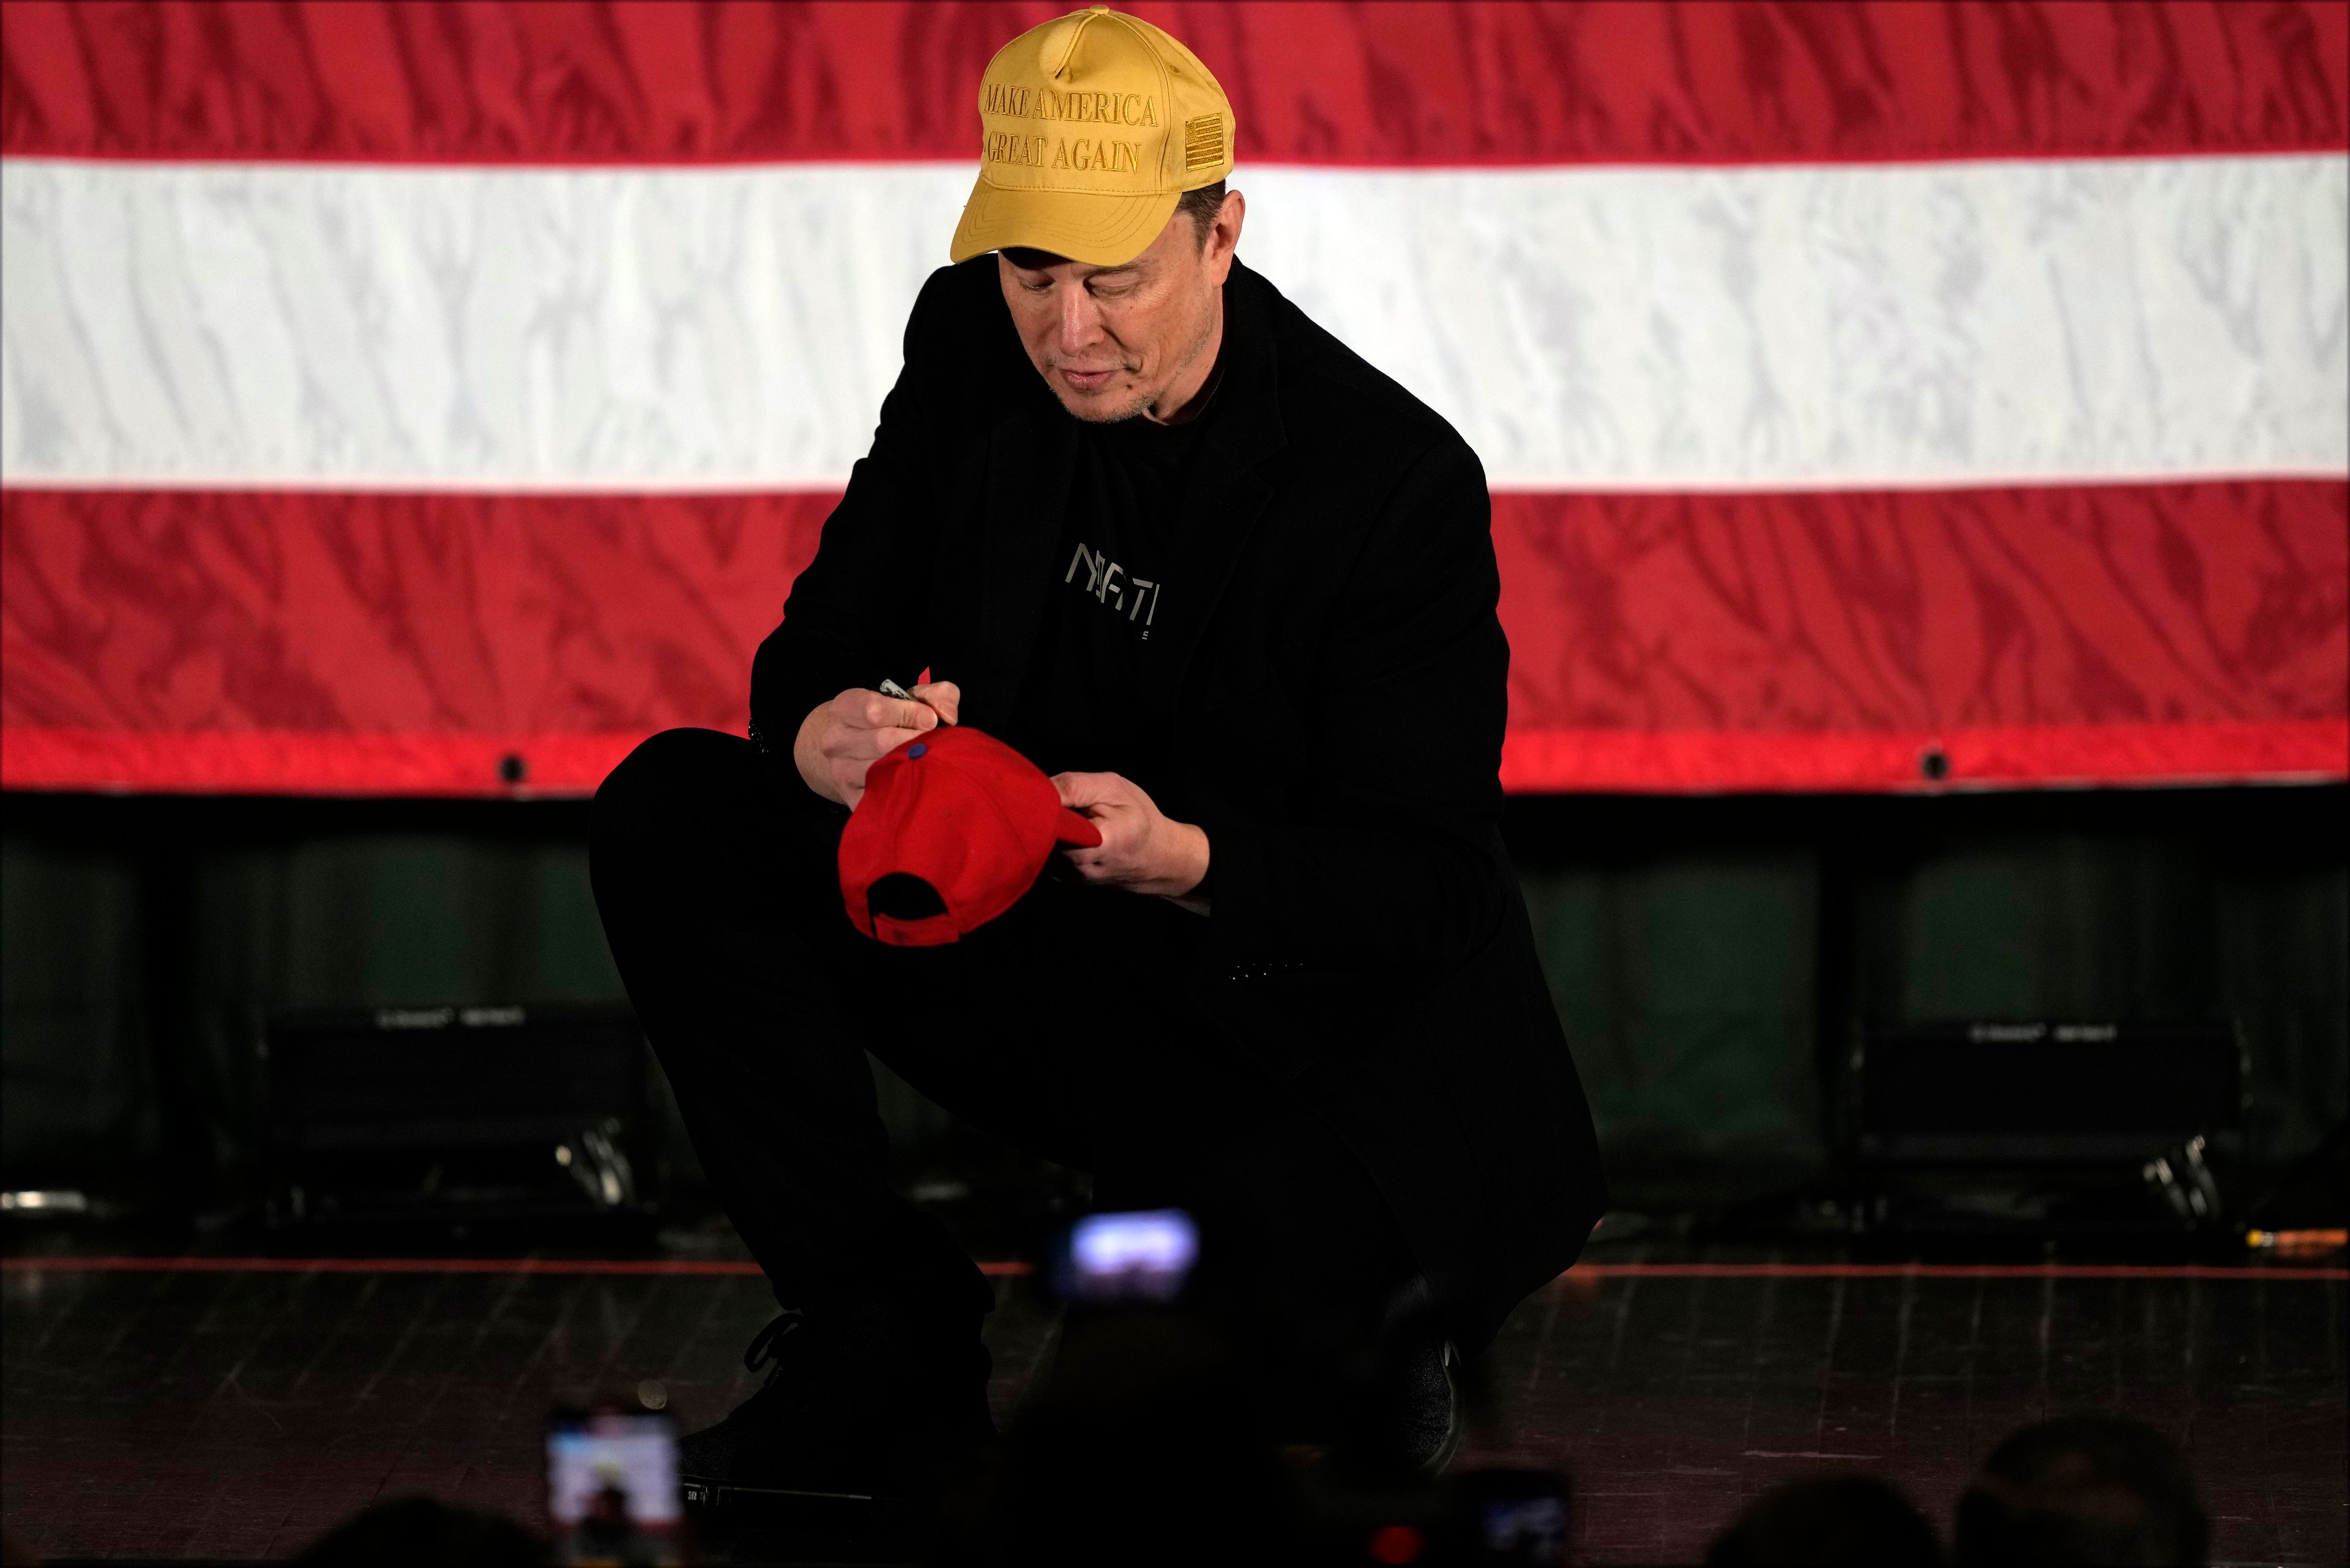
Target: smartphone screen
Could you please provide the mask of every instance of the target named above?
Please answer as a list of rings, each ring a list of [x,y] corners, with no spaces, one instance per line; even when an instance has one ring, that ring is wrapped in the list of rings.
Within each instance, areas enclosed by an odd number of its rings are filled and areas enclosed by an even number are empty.
[[[1564,1478],[1554,1472],[1525,1469],[1492,1469],[1469,1472],[1454,1477],[1455,1507],[1467,1516],[1476,1563],[1559,1565],[1567,1562],[1572,1520],[1569,1491]]]
[[[1076,1221],[1055,1266],[1055,1282],[1062,1298],[1072,1303],[1101,1303],[1172,1301],[1182,1289],[1199,1256],[1199,1234],[1191,1216],[1180,1210],[1096,1213]]]
[[[685,1554],[677,1469],[677,1438],[674,1423],[667,1415],[638,1411],[557,1411],[549,1420],[546,1438],[550,1514],[555,1529],[558,1562],[569,1564],[640,1565],[683,1563]]]

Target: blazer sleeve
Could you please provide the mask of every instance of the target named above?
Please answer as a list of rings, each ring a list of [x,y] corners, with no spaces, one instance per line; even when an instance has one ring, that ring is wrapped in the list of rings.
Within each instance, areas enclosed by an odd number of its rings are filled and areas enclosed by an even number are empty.
[[[1421,457],[1391,492],[1336,602],[1303,721],[1309,727],[1311,770],[1301,805],[1274,821],[1245,802],[1219,803],[1202,814],[1211,846],[1211,926],[1218,949],[1236,961],[1296,961],[1341,967],[1449,968],[1471,956],[1498,927],[1512,888],[1498,829],[1502,805],[1498,771],[1507,706],[1508,645],[1498,618],[1499,585],[1484,475],[1473,453],[1455,437]]]
[[[848,688],[875,688],[885,676],[910,685],[927,663],[924,617],[936,507],[929,479],[938,363],[952,330],[952,303],[945,297],[951,269],[942,269],[928,281],[908,321],[901,373],[884,401],[871,450],[854,465],[845,494],[823,524],[817,553],[791,587],[782,623],[762,643],[754,660],[750,707],[752,737],[771,753],[788,756],[801,724],[811,711]]]

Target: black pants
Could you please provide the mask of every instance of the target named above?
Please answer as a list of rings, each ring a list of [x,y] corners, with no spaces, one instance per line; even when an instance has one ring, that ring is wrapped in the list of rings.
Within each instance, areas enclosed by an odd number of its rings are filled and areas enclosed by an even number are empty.
[[[847,920],[837,882],[837,819],[811,809],[792,764],[716,731],[676,730],[651,738],[612,773],[595,800],[593,884],[612,951],[720,1199],[785,1305],[839,1292],[882,1290],[983,1313],[993,1296],[942,1229],[891,1191],[866,1049],[959,1117],[1038,1156],[1093,1172],[1097,1208],[1189,1208],[1202,1227],[1201,1282],[1208,1296],[1284,1340],[1358,1324],[1411,1272],[1398,1231],[1369,1176],[1330,1130],[1223,1042],[1187,1002],[1183,974],[1206,921],[1159,899],[1045,878],[1007,914],[955,945],[899,949],[868,940]]]

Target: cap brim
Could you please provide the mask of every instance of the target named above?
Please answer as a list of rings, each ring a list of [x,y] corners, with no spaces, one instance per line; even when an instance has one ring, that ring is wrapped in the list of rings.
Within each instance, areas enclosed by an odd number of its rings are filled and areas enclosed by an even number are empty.
[[[1090,819],[1076,812],[1063,807],[1055,820],[1055,834],[1057,842],[1082,847],[1098,847],[1103,841],[1099,829]]]
[[[1035,190],[1012,190],[991,185],[983,174],[976,182],[951,244],[951,260],[958,264],[991,251],[1017,247],[1034,248],[1091,265],[1120,266],[1142,254],[1165,228],[1181,197],[1178,192],[1124,196]]]

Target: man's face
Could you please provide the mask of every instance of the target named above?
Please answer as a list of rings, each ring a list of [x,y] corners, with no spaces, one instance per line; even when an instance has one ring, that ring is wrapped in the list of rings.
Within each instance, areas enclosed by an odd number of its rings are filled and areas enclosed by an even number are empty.
[[[1187,397],[1211,366],[1201,363],[1217,338],[1222,286],[1229,273],[1243,206],[1238,192],[1227,192],[1223,208],[1204,234],[1191,217],[1179,211],[1145,252],[1121,267],[1100,267],[1028,249],[998,252],[1000,281],[1011,315],[1033,363],[1069,413],[1090,421],[1114,421],[1155,410],[1162,418],[1178,410],[1159,406],[1172,389]]]

